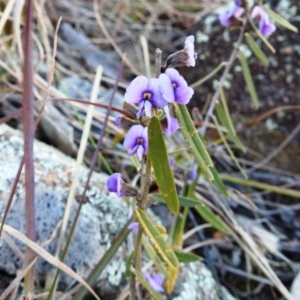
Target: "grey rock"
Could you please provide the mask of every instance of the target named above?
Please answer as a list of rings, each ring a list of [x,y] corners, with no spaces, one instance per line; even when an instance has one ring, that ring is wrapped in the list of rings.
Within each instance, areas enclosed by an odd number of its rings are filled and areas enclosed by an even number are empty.
[[[90,68],[95,69],[100,65],[104,66],[103,67],[103,71],[104,75],[113,79],[117,77],[117,71],[115,55],[112,53],[102,51],[97,47],[90,42],[83,32],[80,32],[74,29],[69,23],[63,22],[60,28],[60,33],[65,41],[75,48],[80,54],[86,63]]]
[[[60,83],[59,89],[66,94],[71,98],[80,99],[90,99],[92,88],[92,83],[79,77],[74,75],[74,76],[65,77]],[[101,87],[98,93],[97,100],[99,103],[108,105],[110,101],[113,91],[112,89],[108,89]],[[124,101],[122,93],[116,92],[114,96],[113,102],[113,106],[117,108],[122,108]],[[108,110],[99,108],[99,110],[106,113]],[[68,106],[68,103],[64,103],[64,105]],[[118,115],[119,114],[111,113],[114,115]]]
[[[128,219],[130,212],[128,204],[114,195],[106,193],[105,184],[108,175],[95,173],[92,177],[76,230],[65,262],[82,277],[86,278],[90,272],[110,246],[113,238],[118,234]],[[54,148],[35,140],[34,145],[36,216],[37,226],[37,243],[40,244],[49,239],[62,217],[65,209],[65,205],[72,180],[72,174],[75,164],[74,160],[66,156]],[[182,265],[174,294],[167,298],[177,300],[220,300],[228,300],[235,299],[222,287],[223,295],[218,297],[217,285],[210,271],[200,262]],[[21,132],[12,129],[3,123],[0,127],[0,215],[2,215],[23,153],[23,138]],[[126,262],[129,253],[127,242],[124,242],[118,250],[113,259],[107,266],[98,279],[96,288],[104,299],[115,298],[127,282],[124,275]],[[24,174],[22,173],[7,219],[5,223],[23,232],[25,231],[24,211]],[[0,242],[0,269],[11,275],[15,275],[21,266],[21,260],[10,248],[2,236]],[[47,273],[53,269],[51,265],[39,258],[36,264],[36,272],[40,281],[44,281]],[[87,168],[81,166],[79,181],[74,199],[79,199],[83,191],[88,172]],[[74,281],[68,275],[62,273],[59,286],[62,291]],[[54,255],[57,240],[55,237],[50,244],[44,248],[49,252]],[[69,229],[78,205],[75,200],[68,227]],[[26,246],[12,238],[15,243],[23,254]]]

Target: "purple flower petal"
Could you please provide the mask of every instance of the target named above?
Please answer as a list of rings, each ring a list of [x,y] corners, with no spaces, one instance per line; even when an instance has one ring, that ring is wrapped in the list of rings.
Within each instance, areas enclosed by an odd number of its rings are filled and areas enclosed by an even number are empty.
[[[196,179],[197,175],[197,171],[194,167],[187,175],[187,178],[192,181],[194,181]]]
[[[187,66],[190,66],[194,67],[196,62],[195,61],[196,57],[197,59],[197,54],[195,58],[194,44],[194,40],[195,40],[193,35],[189,36],[188,36],[185,41],[184,51],[188,54],[188,57],[186,63]]]
[[[179,128],[179,124],[177,119],[171,117],[168,121],[168,126],[164,128],[163,127],[163,132],[167,135],[171,135],[176,132]]]
[[[241,6],[241,1],[239,0],[234,0],[235,5],[237,6]]]
[[[118,116],[116,117],[115,118],[115,124],[120,127],[121,125],[121,121],[123,116]]]
[[[131,103],[137,104],[143,101],[143,93],[147,90],[148,86],[148,78],[144,76],[138,76],[133,80],[127,88],[124,97],[124,101]]]
[[[164,73],[159,76],[160,86],[161,91],[165,100],[170,103],[174,103],[175,102],[175,98],[174,91],[171,81],[171,79]]]
[[[139,223],[137,222],[132,222],[127,228],[133,232],[137,234],[139,226]]]
[[[251,14],[251,18],[255,20],[256,22],[258,19],[258,24],[259,30],[264,36],[268,36],[272,34],[276,29],[276,26],[270,22],[268,14],[259,6],[255,6],[252,11]]]
[[[159,81],[157,78],[153,78],[149,79],[144,76],[138,76],[131,82],[126,91],[124,98],[125,101],[129,103],[139,104],[139,110],[136,117],[140,118],[143,114],[145,112],[147,116],[152,117],[152,107],[162,108],[167,104],[162,95],[159,86]]]
[[[122,182],[122,175],[119,173],[114,173],[107,179],[106,184],[107,189],[109,192],[113,192],[117,193],[118,196],[121,197],[125,195],[125,192],[121,190]]]
[[[219,17],[220,24],[223,26],[229,26],[233,23],[234,19],[236,19],[240,17],[243,13],[244,12],[244,8],[238,6],[234,6],[229,12],[222,14]]]
[[[175,163],[175,161],[174,157],[170,157],[168,158],[169,164],[172,168],[173,167]]]
[[[151,118],[152,116],[152,105],[149,101],[145,101],[144,107],[145,115]]]
[[[129,130],[126,136],[125,137],[124,142],[123,144],[125,148],[132,149],[132,150],[129,154],[130,156],[135,154],[136,152],[138,156],[140,161],[142,160],[142,157],[145,152],[147,152],[148,148],[148,140],[147,127],[143,127],[143,126],[139,124],[137,125],[133,125]]]
[[[162,286],[164,279],[163,275],[159,274],[154,275],[152,276],[147,273],[148,272],[143,272],[142,271],[143,275],[153,289],[157,292],[163,293],[164,292],[164,288]]]
[[[174,103],[174,101],[179,104],[187,104],[190,100],[194,92],[192,88],[188,87],[187,83],[183,77],[181,76],[177,70],[170,68],[165,71],[165,74],[161,74],[159,78],[160,82],[160,88],[165,99],[167,101],[171,103]],[[169,77],[169,81],[167,80],[166,75]],[[171,94],[172,89],[173,91],[173,97]]]

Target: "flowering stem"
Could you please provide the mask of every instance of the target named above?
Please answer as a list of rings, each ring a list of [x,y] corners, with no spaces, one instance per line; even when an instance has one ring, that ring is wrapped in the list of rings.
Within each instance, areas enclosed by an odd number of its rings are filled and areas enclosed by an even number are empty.
[[[151,179],[150,181],[151,171],[151,161],[149,157],[145,157],[146,162],[145,171],[143,172],[144,167],[143,169],[142,167],[142,172],[141,181],[142,179],[141,196],[142,194],[140,205],[140,209],[145,210],[146,208],[149,190]],[[140,271],[141,269],[141,253],[142,237],[143,231],[142,226],[139,226],[137,235],[133,263],[134,261],[134,268]],[[131,280],[130,284],[131,296],[131,300],[135,300],[135,274],[131,272]],[[144,166],[144,161],[143,164]]]
[[[151,161],[149,156],[144,156],[142,163],[141,174],[141,200],[139,204],[140,209],[144,211],[146,208],[149,191],[151,180]],[[136,270],[141,271],[141,257],[142,239],[143,231],[142,226],[139,226],[137,235],[136,240],[135,250],[133,260],[133,265]],[[158,78],[161,72],[161,66],[162,52],[160,49],[156,49],[155,58],[155,77]],[[131,273],[130,288],[131,300],[136,300],[136,292],[135,288],[136,282],[135,274],[133,272]]]

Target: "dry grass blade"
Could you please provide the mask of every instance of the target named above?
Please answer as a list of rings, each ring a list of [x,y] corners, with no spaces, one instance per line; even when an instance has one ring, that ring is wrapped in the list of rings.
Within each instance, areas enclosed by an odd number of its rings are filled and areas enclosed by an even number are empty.
[[[75,272],[69,267],[54,257],[45,250],[39,245],[34,242],[28,238],[22,233],[8,225],[4,225],[4,231],[25,244],[29,247],[37,254],[51,264],[67,274],[83,285],[84,287],[88,289],[88,290],[96,299],[100,300],[100,299],[90,286]]]
[[[71,211],[71,207],[74,200],[75,192],[78,183],[80,170],[79,170],[82,164],[87,144],[89,134],[92,122],[94,110],[95,109],[94,105],[90,105],[88,109],[82,136],[76,162],[75,168],[73,174],[72,184],[67,201],[65,212],[59,238],[57,243],[56,256],[58,257],[65,237],[67,225],[69,220],[69,218]],[[96,102],[102,74],[103,69],[100,65],[97,69],[95,78],[93,88],[91,95],[90,102]]]
[[[98,2],[95,0],[94,1],[94,10],[97,21],[101,29],[105,35],[107,39],[114,48],[119,55],[124,61],[131,70],[135,75],[139,75],[140,72],[139,72],[127,58],[116,43],[115,42],[108,32],[103,22],[99,13],[99,9]]]
[[[23,269],[17,272],[17,275],[7,288],[5,290],[2,295],[1,294],[0,300],[5,300],[8,295],[15,289],[18,287],[20,282],[24,277],[27,273],[31,267],[33,267],[36,261],[37,261],[37,256],[32,262]]]

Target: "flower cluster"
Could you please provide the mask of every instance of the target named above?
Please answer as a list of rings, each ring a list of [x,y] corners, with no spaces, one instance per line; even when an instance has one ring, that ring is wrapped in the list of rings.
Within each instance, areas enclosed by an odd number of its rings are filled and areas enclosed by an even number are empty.
[[[258,23],[258,28],[262,35],[267,36],[271,35],[276,29],[276,26],[270,22],[269,17],[265,11],[259,6],[257,6],[257,5],[253,7],[251,14],[251,18],[257,23]],[[226,26],[232,26],[237,24],[240,22],[240,18],[243,14],[245,12],[245,8],[241,6],[240,0],[234,0],[234,5],[231,9],[230,11],[220,15],[219,18],[221,25]]]
[[[193,89],[189,86],[185,80],[174,67],[181,66],[195,66],[195,59],[198,57],[194,51],[194,36],[190,36],[186,38],[184,49],[171,54],[167,59],[165,65],[162,69],[164,72],[157,78],[148,78],[144,76],[137,76],[129,85],[124,96],[125,103],[124,108],[128,113],[128,117],[117,117],[115,121],[117,125],[128,129],[123,144],[126,149],[130,149],[129,155],[131,156],[136,154],[140,162],[148,150],[148,129],[145,125],[150,118],[161,110],[165,116],[161,121],[163,132],[167,135],[171,135],[179,129],[179,124],[177,119],[171,116],[169,106],[176,103],[180,105],[186,105],[190,100],[194,93]],[[119,173],[115,173],[108,178],[107,183],[107,191],[114,192],[120,197],[125,196],[134,196],[139,197],[137,190],[125,183]]]
[[[195,66],[195,58],[197,57],[194,51],[194,37],[190,36],[186,39],[184,49],[171,55],[172,59],[166,59],[174,63],[166,63],[168,68],[157,78],[148,78],[144,76],[137,76],[129,85],[124,96],[126,104],[137,105],[138,109],[136,113],[136,122],[139,122],[144,116],[151,118],[158,108],[164,111],[165,117],[161,123],[165,134],[169,135],[178,130],[179,126],[178,122],[176,118],[171,117],[168,105],[176,103],[185,105],[189,102],[194,92],[192,88],[190,88],[185,80],[176,69],[169,67],[176,65]],[[141,162],[143,155],[147,153],[148,146],[147,141],[147,128],[140,124],[131,126],[126,136],[124,142],[124,147],[131,150],[130,155],[137,154]],[[120,118],[117,118],[117,125],[122,123]]]

